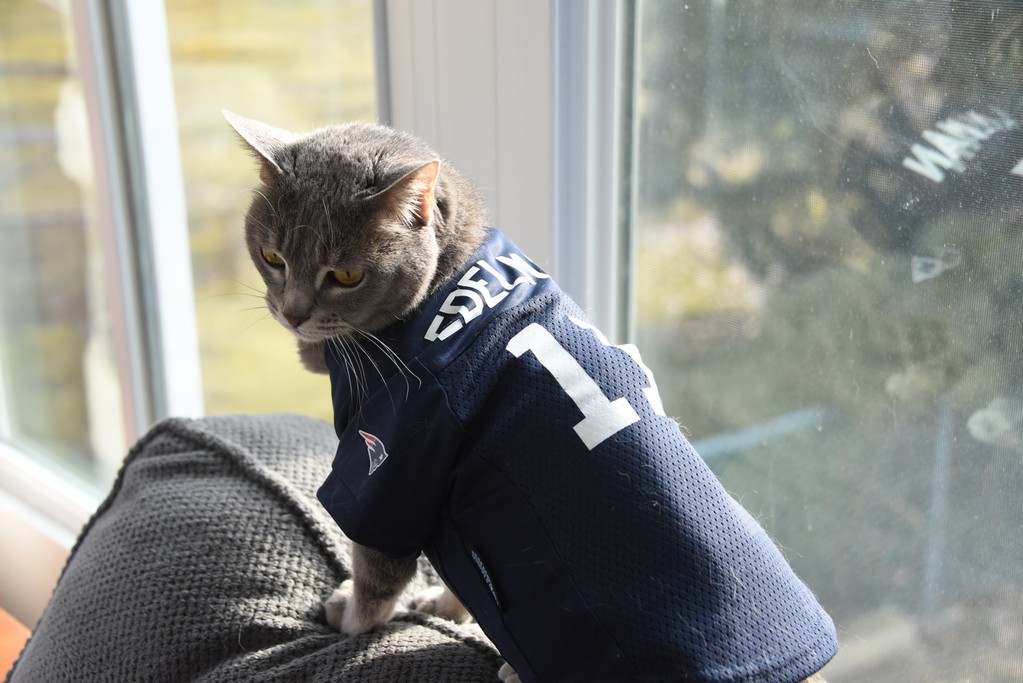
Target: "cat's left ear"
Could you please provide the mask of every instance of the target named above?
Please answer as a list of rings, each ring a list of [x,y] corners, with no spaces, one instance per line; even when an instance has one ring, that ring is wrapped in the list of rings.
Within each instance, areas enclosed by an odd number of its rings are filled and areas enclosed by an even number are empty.
[[[433,160],[407,173],[385,189],[372,196],[369,200],[379,206],[381,210],[400,222],[410,226],[426,226],[431,222],[435,208],[435,191],[440,169],[440,160]]]

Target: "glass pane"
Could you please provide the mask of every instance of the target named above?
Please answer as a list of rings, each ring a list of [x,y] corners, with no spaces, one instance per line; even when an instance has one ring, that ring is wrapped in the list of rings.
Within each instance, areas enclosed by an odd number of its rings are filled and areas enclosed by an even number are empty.
[[[70,18],[65,3],[13,0],[0,4],[0,188],[0,356],[0,437],[51,460],[93,483],[105,487],[126,450],[121,398],[105,297],[104,265],[95,218],[93,170],[84,101],[77,69]]]
[[[354,120],[376,120],[371,0],[305,0],[285,3],[274,0],[166,0],[188,209],[206,410],[210,413],[285,411],[298,412],[329,419],[331,410],[326,378],[310,374],[299,365],[294,338],[269,317],[262,300],[263,284],[249,260],[242,234],[243,217],[258,181],[256,165],[221,115],[221,107],[281,127],[303,132],[326,125]]]
[[[777,0],[771,2],[642,0],[638,5],[637,126],[638,166],[633,295],[636,340],[657,376],[667,408],[689,429],[697,448],[735,496],[761,520],[837,621],[843,646],[828,675],[828,681],[1023,681],[1023,303],[1023,6],[1012,2]]]

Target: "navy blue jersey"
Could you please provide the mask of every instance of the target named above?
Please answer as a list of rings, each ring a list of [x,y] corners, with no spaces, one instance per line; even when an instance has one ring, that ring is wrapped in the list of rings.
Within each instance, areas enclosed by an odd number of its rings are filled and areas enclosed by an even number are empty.
[[[833,624],[806,586],[797,578],[761,527],[728,495],[661,406],[653,379],[633,346],[611,346],[567,296],[500,233],[493,230],[462,271],[409,318],[378,334],[379,341],[328,350],[339,450],[319,499],[352,540],[399,558],[424,553],[524,681],[625,680],[792,681],[813,674],[833,656],[837,645]]]

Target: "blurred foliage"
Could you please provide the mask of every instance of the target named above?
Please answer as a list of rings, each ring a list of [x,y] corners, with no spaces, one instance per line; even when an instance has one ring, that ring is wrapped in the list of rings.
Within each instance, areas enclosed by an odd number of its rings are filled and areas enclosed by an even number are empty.
[[[61,455],[72,469],[87,468],[89,460],[82,369],[88,324],[85,290],[85,211],[81,189],[64,174],[58,164],[54,120],[62,89],[71,75],[68,58],[74,47],[66,43],[62,14],[35,0],[13,0],[0,4],[0,141],[0,241],[4,246],[0,254],[0,360],[8,401],[7,412],[13,430],[26,442]]]
[[[82,371],[81,356],[66,351],[84,348],[85,341],[80,332],[68,324],[56,324],[25,330],[20,334],[9,337],[6,341],[6,359],[17,372],[30,375],[37,386],[37,391],[19,393],[16,410],[20,418],[20,430],[24,437],[42,443],[53,441],[74,444],[86,430],[83,387],[80,383],[68,382],[66,378],[80,376]]]
[[[634,302],[638,343],[657,374],[666,407],[690,430],[696,443],[741,445],[712,453],[711,466],[778,539],[792,563],[840,620],[874,606],[894,606],[912,613],[1023,583],[1017,527],[1023,507],[1023,307],[1023,178],[1012,169],[1023,157],[1023,8],[1012,2],[798,0],[688,3],[648,0],[639,15],[638,183]],[[913,145],[933,145],[948,155],[940,183],[910,170]],[[779,420],[796,426],[751,446],[742,440]],[[950,454],[947,483],[934,484],[941,452]],[[810,425],[795,422],[809,408],[821,417]],[[938,566],[927,558],[933,548],[943,549]]]

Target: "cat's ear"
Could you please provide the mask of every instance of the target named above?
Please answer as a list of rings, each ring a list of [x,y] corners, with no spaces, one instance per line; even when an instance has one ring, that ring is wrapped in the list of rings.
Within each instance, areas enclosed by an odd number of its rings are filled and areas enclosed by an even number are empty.
[[[372,196],[369,201],[375,204],[381,212],[388,214],[392,218],[406,225],[423,227],[431,222],[435,208],[435,190],[440,170],[440,160],[433,160],[407,173],[385,189]]]
[[[283,174],[284,170],[280,165],[283,158],[282,150],[296,140],[299,136],[289,131],[264,124],[238,115],[223,108],[222,113],[227,121],[261,162],[261,179],[265,182],[269,182],[272,178]]]

